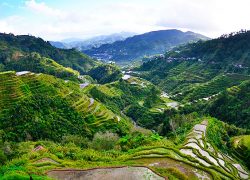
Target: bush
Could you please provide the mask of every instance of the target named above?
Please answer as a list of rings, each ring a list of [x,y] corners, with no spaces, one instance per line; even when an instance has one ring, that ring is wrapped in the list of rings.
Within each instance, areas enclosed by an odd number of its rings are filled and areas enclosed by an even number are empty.
[[[103,133],[101,132],[95,134],[93,139],[91,143],[91,147],[96,150],[110,150],[114,148],[119,138],[119,136],[115,133],[113,133],[108,131]]]
[[[74,145],[78,146],[82,148],[86,148],[89,147],[89,139],[87,138],[75,135],[66,135],[68,136],[63,136],[62,139],[62,143],[64,144],[71,143],[69,142],[76,144]]]
[[[155,134],[148,136],[145,135],[139,132],[133,132],[133,133],[122,137],[121,139],[120,137],[119,143],[123,151],[127,151],[127,150],[136,148],[140,146],[152,144],[152,142],[154,142],[159,141],[157,140],[161,138],[161,136]]]
[[[0,151],[0,165],[4,165],[7,160],[7,157],[1,149]]]

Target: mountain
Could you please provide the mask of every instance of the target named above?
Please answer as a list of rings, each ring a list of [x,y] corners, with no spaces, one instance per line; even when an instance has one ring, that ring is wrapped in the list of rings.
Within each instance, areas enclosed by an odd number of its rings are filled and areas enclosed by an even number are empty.
[[[32,36],[24,35],[20,35],[16,36],[12,34],[8,34],[0,33],[0,68],[4,70],[6,66],[7,68],[9,63],[16,63],[20,59],[24,59],[27,57],[31,58],[30,54],[35,52],[39,54],[43,58],[48,58],[52,60],[65,67],[68,67],[80,72],[82,74],[86,73],[89,70],[98,64],[98,63],[86,55],[76,50],[72,49],[60,49],[53,47],[50,43],[43,40],[43,39]],[[27,70],[34,70],[32,69],[24,69]],[[11,69],[6,68],[10,71]]]
[[[71,48],[75,48],[79,50],[80,51],[86,50],[88,49],[100,47],[103,44],[109,44],[114,42],[117,41],[125,40],[127,38],[135,35],[135,33],[129,32],[119,32],[121,33],[116,33],[108,35],[103,35],[97,36],[87,39],[82,39],[72,38],[64,40],[63,40],[60,42],[58,42],[50,41],[51,45],[52,45],[58,48],[68,49]]]
[[[181,46],[167,52],[163,55],[144,58],[141,66],[134,68],[120,68],[112,64],[106,64],[94,61],[90,58],[84,59],[77,59],[86,56],[75,50],[65,50],[55,48],[41,39],[33,37],[6,35],[0,43],[1,58],[0,87],[0,179],[32,179],[36,180],[45,179],[73,179],[77,177],[81,179],[113,179],[119,175],[120,179],[239,179],[249,179],[250,175],[249,152],[249,87],[250,83],[248,64],[249,46],[248,48],[249,32],[240,32],[205,42],[201,41]],[[82,68],[82,74],[78,71],[61,64],[67,63],[77,64]],[[88,68],[78,62],[94,63]],[[23,72],[14,72],[15,68]],[[22,71],[26,69],[31,71]]]
[[[97,48],[104,44],[110,44],[116,41],[121,41],[126,39],[127,38],[135,35],[135,33],[129,32],[120,32],[122,33],[117,33],[108,35],[104,35],[98,36],[88,39],[81,41],[73,41],[68,43],[68,44],[71,48],[75,48],[81,51],[87,50],[93,48]]]
[[[250,32],[240,32],[215,39],[206,41],[201,41],[189,44],[176,48],[171,51],[166,52],[164,56],[160,57],[154,57],[147,60],[141,67],[134,69],[140,72],[140,77],[145,78],[156,84],[179,100],[185,101],[187,102],[209,97],[216,94],[225,89],[235,85],[239,85],[243,81],[249,79],[250,70],[249,72],[250,62],[249,52],[250,46]]]
[[[49,41],[51,45],[57,48],[64,49],[69,49],[69,45],[65,43],[57,41]]]
[[[174,30],[167,30],[155,31],[147,33],[140,35],[136,35],[132,37],[125,39],[126,40],[117,41],[111,44],[104,44],[99,47],[94,48],[82,51],[94,58],[105,60],[126,61],[130,61],[138,58],[142,58],[144,56],[149,56],[163,53],[167,50],[169,50],[174,47],[188,42],[201,40],[199,39],[207,40],[208,38],[202,35],[191,32],[183,32],[178,30],[172,29]]]

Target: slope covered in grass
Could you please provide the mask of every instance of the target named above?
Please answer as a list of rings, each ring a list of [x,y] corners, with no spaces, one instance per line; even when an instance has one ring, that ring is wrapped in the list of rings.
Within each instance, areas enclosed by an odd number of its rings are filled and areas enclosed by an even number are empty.
[[[242,32],[221,37],[217,39],[209,40],[204,42],[202,41],[178,47],[171,51],[166,52],[164,57],[154,57],[146,61],[138,68],[134,69],[140,77],[144,78],[159,86],[168,93],[172,94],[179,100],[183,100],[190,101],[208,97],[216,94],[234,85],[239,85],[242,81],[250,79],[249,48],[250,44],[248,40],[250,37],[250,31]]]
[[[88,172],[88,169],[99,167],[111,171],[114,167],[129,166],[141,166],[149,168],[160,175],[170,179],[199,179],[203,178],[210,179],[247,179],[249,173],[242,164],[225,152],[222,152],[216,145],[211,143],[211,138],[216,136],[215,130],[219,127],[221,131],[225,131],[225,124],[213,126],[220,121],[207,117],[201,117],[198,122],[190,127],[184,142],[177,146],[169,140],[158,135],[153,134],[149,135],[134,133],[125,136],[119,139],[114,138],[114,134],[109,133],[99,134],[99,140],[96,135],[92,141],[85,139],[81,139],[74,137],[63,139],[60,143],[56,143],[49,141],[42,141],[32,142],[30,141],[17,143],[16,147],[9,144],[0,145],[6,148],[7,147],[12,150],[10,154],[13,159],[0,168],[0,177],[5,177],[22,176],[29,177],[30,175],[35,179],[39,177],[37,175],[44,177],[56,171],[58,175],[65,173],[66,169],[71,169],[72,173],[78,174],[80,176]],[[108,149],[103,149],[111,144]],[[98,146],[104,148],[98,150]],[[220,141],[223,136],[219,136]],[[83,148],[82,144],[86,145]]]
[[[131,77],[125,80],[123,79],[111,83],[100,85],[90,85],[83,90],[97,100],[105,104],[108,108],[113,110],[118,114],[125,115],[129,117],[139,125],[143,127],[156,130],[161,123],[163,123],[164,117],[164,110],[171,108],[167,104],[172,101],[168,99],[161,96],[161,91],[157,87],[145,80],[139,78]]]
[[[0,115],[1,119],[0,127],[4,132],[4,139],[8,140],[19,141],[27,139],[37,140],[38,139],[51,139],[56,141],[66,134],[74,134],[91,137],[97,131],[111,130],[120,134],[126,133],[128,126],[125,120],[121,118],[119,123],[116,115],[113,112],[97,101],[89,97],[81,91],[79,85],[70,81],[61,80],[49,75],[28,73],[20,76],[16,76],[15,72],[0,73],[0,80],[1,108]]]

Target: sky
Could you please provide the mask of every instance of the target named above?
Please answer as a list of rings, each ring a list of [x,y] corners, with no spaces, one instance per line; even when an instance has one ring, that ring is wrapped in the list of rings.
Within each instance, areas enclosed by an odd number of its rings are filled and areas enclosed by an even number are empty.
[[[29,34],[49,40],[59,40],[71,38],[89,38],[95,36],[123,32],[143,33],[155,30],[172,29],[177,29],[185,31],[193,31],[214,38],[227,33],[238,31],[242,29],[250,29],[250,0],[0,0],[0,32],[19,34]]]

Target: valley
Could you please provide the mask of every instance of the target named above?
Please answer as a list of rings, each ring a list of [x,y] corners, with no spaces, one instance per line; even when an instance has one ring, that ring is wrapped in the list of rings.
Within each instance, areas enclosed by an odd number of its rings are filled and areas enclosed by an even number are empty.
[[[250,36],[249,30],[228,36],[210,40],[189,43],[167,50],[164,54],[149,57],[140,64],[119,67],[114,63],[108,63],[94,59],[74,49],[58,49],[40,38],[8,34],[0,35],[0,171],[0,179],[119,179],[205,179],[250,179],[249,148],[250,120],[249,115],[250,80],[248,43],[246,41]],[[235,43],[248,45],[238,53]],[[220,55],[227,49],[227,55]],[[223,49],[217,48],[224,45]]]

